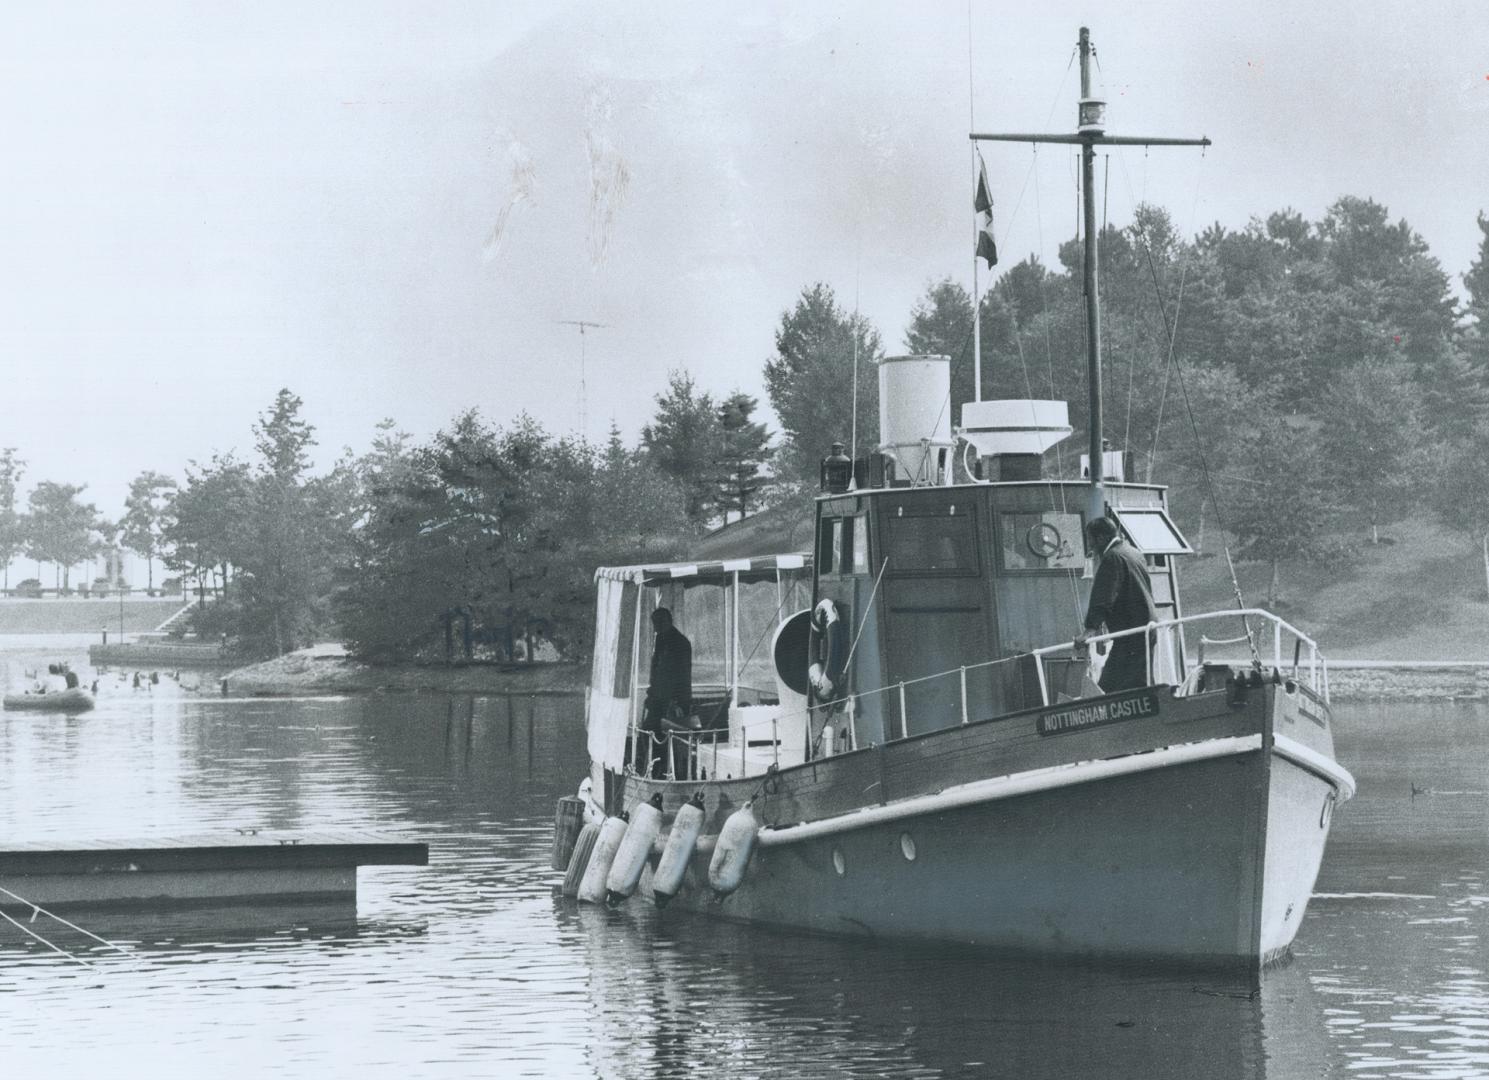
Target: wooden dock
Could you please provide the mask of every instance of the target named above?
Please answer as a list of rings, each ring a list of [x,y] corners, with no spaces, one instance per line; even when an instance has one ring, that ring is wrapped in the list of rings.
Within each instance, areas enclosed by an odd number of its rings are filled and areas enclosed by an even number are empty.
[[[148,906],[290,902],[355,901],[359,865],[428,865],[428,844],[361,833],[296,833],[236,831],[224,834],[155,839],[141,842],[84,841],[63,847],[43,842],[5,844],[0,852],[0,908]]]

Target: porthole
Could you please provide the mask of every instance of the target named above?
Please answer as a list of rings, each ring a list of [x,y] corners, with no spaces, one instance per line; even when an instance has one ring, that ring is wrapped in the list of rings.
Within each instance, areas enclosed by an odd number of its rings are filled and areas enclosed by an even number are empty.
[[[901,833],[900,840],[900,847],[904,858],[908,861],[915,861],[917,853],[915,841],[909,832]]]
[[[845,858],[841,850],[835,847],[832,852],[832,860],[835,871],[840,876],[844,876],[846,867]]]

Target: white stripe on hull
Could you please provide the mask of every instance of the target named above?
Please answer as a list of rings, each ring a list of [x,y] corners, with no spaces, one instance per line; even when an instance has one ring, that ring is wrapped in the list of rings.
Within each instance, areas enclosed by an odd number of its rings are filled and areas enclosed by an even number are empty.
[[[1294,936],[1316,876],[1329,826],[1322,805],[1354,793],[1348,772],[1291,739],[1282,739],[1270,763],[1261,757],[1262,737],[1251,735],[1181,745],[1113,759],[1075,763],[987,779],[802,825],[761,830],[759,850],[738,893],[718,899],[706,887],[707,852],[701,851],[675,904],[723,916],[824,932],[951,940],[1042,952],[1138,957],[1255,967],[1282,954]]]

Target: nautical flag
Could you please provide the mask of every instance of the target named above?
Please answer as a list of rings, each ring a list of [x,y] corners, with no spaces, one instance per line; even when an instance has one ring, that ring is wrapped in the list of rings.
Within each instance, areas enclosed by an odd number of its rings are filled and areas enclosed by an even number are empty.
[[[978,233],[975,256],[985,259],[990,269],[997,264],[998,258],[995,239],[993,233],[993,224],[992,217],[990,213],[983,215],[984,221]]]
[[[998,260],[993,224],[992,203],[986,176],[985,164],[979,154],[979,167],[977,184],[974,200],[974,209],[979,218],[975,254],[974,258],[984,258],[990,269],[997,264]]]
[[[974,210],[979,213],[991,214],[992,202],[987,182],[985,164],[979,154],[979,169],[976,192],[974,199]]]

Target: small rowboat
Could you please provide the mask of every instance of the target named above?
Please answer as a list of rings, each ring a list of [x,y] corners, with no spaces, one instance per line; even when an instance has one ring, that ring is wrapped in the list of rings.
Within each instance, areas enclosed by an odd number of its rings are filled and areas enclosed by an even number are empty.
[[[25,710],[76,713],[93,709],[95,702],[93,696],[81,688],[70,688],[58,691],[13,693],[4,695],[3,704],[5,710]]]

